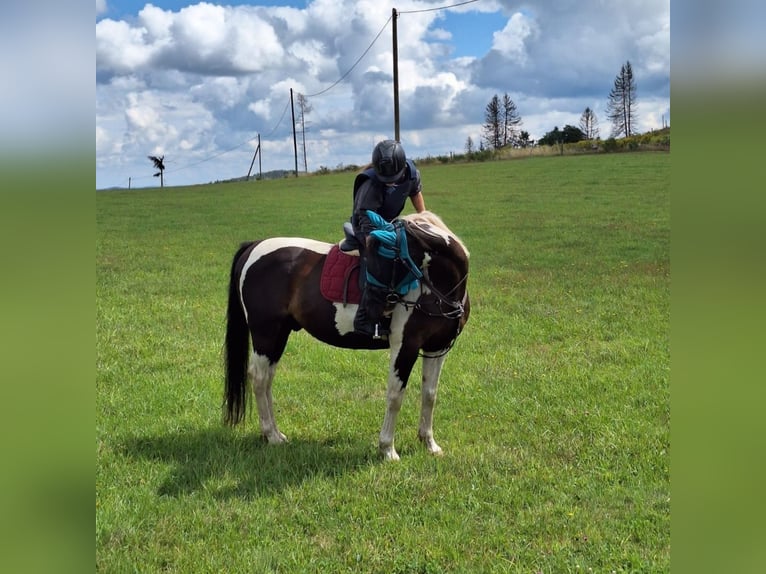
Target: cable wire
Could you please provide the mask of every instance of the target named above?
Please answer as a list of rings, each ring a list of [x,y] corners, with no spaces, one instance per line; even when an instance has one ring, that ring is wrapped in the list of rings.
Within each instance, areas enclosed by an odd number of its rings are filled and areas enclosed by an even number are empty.
[[[398,14],[413,14],[418,13],[435,11],[439,11],[473,3],[480,1],[478,0],[466,0],[468,1],[460,2],[455,4],[444,6],[424,9],[403,11],[398,11]]]
[[[320,96],[329,91],[342,81],[350,74],[366,55],[370,50],[379,38],[388,25],[392,18],[390,15],[389,18],[367,48],[348,70],[337,80],[332,84],[323,90],[314,94],[306,95],[304,93],[304,97],[308,98]]]
[[[349,69],[334,82],[326,88],[313,94],[303,96],[307,98],[312,98],[323,95],[335,87],[347,77],[357,66],[372,48],[380,37],[391,21],[393,17],[393,13],[391,14],[369,45]],[[195,162],[170,170],[166,169],[164,173],[173,173],[196,166],[231,152],[256,139],[259,136],[255,136],[235,146]],[[397,11],[397,15],[406,14],[411,14],[444,10],[477,2],[480,0],[468,0],[454,4],[438,7],[417,10]],[[289,100],[288,100],[276,125],[263,137],[267,138],[274,134],[281,124],[284,118],[289,105]],[[151,176],[138,176],[131,179],[143,179]]]

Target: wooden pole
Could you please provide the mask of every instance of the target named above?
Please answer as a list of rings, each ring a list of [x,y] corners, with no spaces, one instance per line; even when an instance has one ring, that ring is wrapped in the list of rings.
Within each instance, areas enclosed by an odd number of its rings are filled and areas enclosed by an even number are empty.
[[[295,172],[295,177],[298,177],[298,162],[297,143],[297,139],[295,125],[294,101],[293,98],[293,90],[294,89],[290,88],[290,101],[291,105],[292,125],[293,136],[294,148]]]
[[[396,8],[392,8],[392,18],[393,26],[392,30],[393,52],[393,74],[394,118],[394,124],[395,140],[400,142],[399,102],[398,83],[399,83],[398,72],[398,50],[397,27],[397,20],[398,16]]]
[[[259,143],[254,152],[254,155],[249,168],[247,175],[247,179],[249,182],[251,172],[257,155],[259,154],[260,146],[260,137],[258,133],[258,135]]]

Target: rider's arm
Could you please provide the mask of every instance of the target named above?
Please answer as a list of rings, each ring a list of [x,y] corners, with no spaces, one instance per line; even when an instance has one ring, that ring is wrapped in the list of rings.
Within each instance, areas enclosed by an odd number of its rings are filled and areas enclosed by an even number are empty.
[[[420,213],[426,210],[424,201],[422,193],[418,191],[418,193],[410,197],[411,202],[416,211]]]
[[[377,213],[382,205],[382,197],[379,191],[377,191],[371,181],[367,181],[358,189],[354,206],[354,225],[357,235],[361,233],[365,236],[374,229],[366,213],[368,209]]]

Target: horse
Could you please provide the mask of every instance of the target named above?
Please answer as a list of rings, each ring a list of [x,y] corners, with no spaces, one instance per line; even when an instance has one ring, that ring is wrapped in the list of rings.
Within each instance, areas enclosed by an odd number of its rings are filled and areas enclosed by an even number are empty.
[[[404,294],[390,292],[389,299],[390,330],[387,338],[375,338],[354,331],[353,322],[358,305],[347,301],[330,301],[321,293],[320,284],[328,256],[339,245],[300,237],[276,237],[242,243],[233,258],[230,275],[224,351],[225,377],[224,422],[231,427],[241,423],[247,411],[247,398],[251,387],[256,402],[261,434],[270,445],[288,440],[276,425],[272,401],[272,381],[291,332],[303,329],[321,342],[346,349],[390,349],[385,414],[379,437],[379,450],[385,460],[399,460],[394,444],[395,425],[411,371],[418,357],[422,357],[421,413],[417,435],[429,453],[439,456],[443,451],[433,438],[433,412],[440,374],[447,354],[468,320],[470,309],[467,287],[469,252],[464,244],[437,215],[427,211],[398,218],[407,240],[406,257],[393,259],[397,277],[412,271],[419,277],[415,287]]]

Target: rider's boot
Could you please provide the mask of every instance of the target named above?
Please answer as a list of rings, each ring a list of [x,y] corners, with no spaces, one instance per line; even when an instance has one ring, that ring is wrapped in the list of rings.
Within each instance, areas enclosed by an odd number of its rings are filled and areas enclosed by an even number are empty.
[[[354,328],[355,332],[361,333],[369,336],[375,339],[379,339],[389,335],[389,331],[382,322],[386,304],[386,298],[387,294],[386,290],[379,289],[367,283],[364,289],[359,307],[354,320]]]

